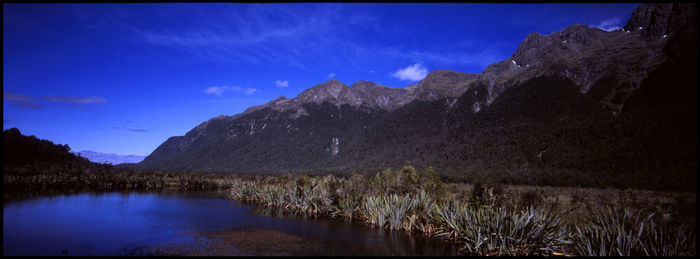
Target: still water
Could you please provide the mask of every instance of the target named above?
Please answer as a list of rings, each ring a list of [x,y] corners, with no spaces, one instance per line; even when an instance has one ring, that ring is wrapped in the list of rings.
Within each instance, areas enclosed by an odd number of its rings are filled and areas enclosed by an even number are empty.
[[[148,193],[129,192],[125,193],[110,192],[106,193],[85,193],[34,198],[3,203],[3,255],[138,255],[148,254],[185,255],[454,255],[457,249],[436,239],[429,239],[419,235],[388,231],[368,227],[362,224],[324,219],[306,219],[296,216],[279,216],[263,207],[258,207],[223,198],[220,194],[172,192]]]

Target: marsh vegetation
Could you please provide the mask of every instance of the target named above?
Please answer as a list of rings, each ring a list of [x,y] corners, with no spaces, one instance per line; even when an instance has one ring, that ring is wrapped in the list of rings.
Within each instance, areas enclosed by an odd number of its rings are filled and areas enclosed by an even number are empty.
[[[172,188],[187,190],[229,190],[230,198],[277,209],[285,214],[359,221],[376,228],[422,234],[458,245],[462,254],[473,255],[696,255],[696,202],[694,193],[562,187],[542,187],[507,185],[491,182],[476,182],[469,184],[443,183],[436,172],[430,168],[421,171],[407,165],[397,171],[385,170],[371,177],[357,174],[346,177],[332,175],[310,176],[303,174],[288,174],[280,176],[251,176],[185,173],[141,172],[93,164],[78,170],[44,169],[40,171],[26,170],[3,175],[5,200],[12,198],[12,190],[34,193],[38,196],[56,192],[96,190],[158,190]]]
[[[631,190],[509,186],[485,182],[480,182],[468,185],[442,183],[433,169],[419,171],[409,165],[397,171],[385,170],[371,178],[356,174],[346,178],[332,175],[310,177],[304,174],[234,179],[231,188],[231,198],[281,209],[284,213],[300,215],[362,221],[369,225],[393,231],[421,233],[459,245],[462,253],[468,255],[640,255],[644,256],[671,255],[696,255],[696,207],[694,193],[671,193]]]

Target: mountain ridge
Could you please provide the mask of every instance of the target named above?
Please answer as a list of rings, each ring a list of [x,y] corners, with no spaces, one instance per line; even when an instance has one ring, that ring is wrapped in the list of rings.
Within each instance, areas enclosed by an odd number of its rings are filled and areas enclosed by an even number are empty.
[[[380,86],[370,81],[356,81],[351,87],[335,80],[316,85],[293,98],[280,97],[239,114],[215,117],[199,125],[185,135],[168,139],[142,162],[133,166],[140,169],[231,172],[231,173],[350,172],[394,167],[411,160],[417,167],[432,165],[447,171],[463,171],[472,176],[480,171],[502,172],[502,175],[529,171],[513,179],[531,174],[550,174],[556,171],[588,173],[611,181],[619,176],[611,176],[617,170],[629,176],[637,163],[646,164],[650,153],[623,158],[625,166],[610,164],[600,153],[619,156],[605,151],[607,141],[621,145],[620,150],[649,141],[648,132],[666,132],[649,119],[657,115],[642,115],[634,107],[639,107],[640,99],[649,102],[649,93],[638,93],[645,81],[679,77],[681,71],[696,73],[691,66],[671,68],[649,80],[661,67],[674,67],[698,53],[688,50],[688,46],[696,46],[696,24],[663,25],[664,23],[650,27],[655,32],[645,34],[644,29],[607,31],[583,25],[572,25],[558,32],[542,35],[538,33],[528,34],[511,57],[487,66],[482,73],[464,73],[450,70],[433,70],[421,81],[404,89]],[[637,26],[637,21],[696,21],[696,7],[680,9],[676,5],[643,5],[644,10],[677,10],[674,12],[637,10],[627,24]],[[641,167],[643,172],[659,169],[653,165]],[[673,81],[687,89],[692,82]],[[658,88],[659,82],[646,87],[650,89]],[[633,100],[631,109],[625,108],[629,100]],[[681,15],[682,19],[669,18],[669,15]],[[629,134],[619,135],[620,127]],[[580,183],[589,180],[576,176]],[[664,100],[662,106],[674,101]],[[589,139],[581,143],[577,138]],[[644,146],[646,151],[656,148]],[[636,125],[638,119],[643,125]]]
[[[337,105],[348,104],[359,107],[364,104],[377,108],[393,110],[415,100],[431,101],[447,97],[457,97],[467,90],[470,86],[478,83],[487,84],[488,96],[485,105],[490,104],[502,92],[511,86],[545,74],[559,73],[570,79],[580,86],[583,93],[587,93],[591,86],[601,78],[609,74],[615,74],[624,79],[625,83],[633,85],[627,91],[634,91],[648,72],[664,61],[664,56],[658,53],[669,34],[673,34],[679,25],[667,26],[655,24],[648,30],[632,28],[641,21],[650,19],[651,13],[660,13],[649,10],[662,10],[655,21],[666,19],[674,21],[679,19],[669,19],[674,5],[666,4],[653,8],[643,5],[635,13],[625,26],[626,30],[620,29],[608,32],[598,28],[585,25],[573,24],[562,30],[545,35],[533,32],[527,35],[510,58],[488,65],[481,73],[469,73],[440,69],[432,71],[413,87],[397,88],[382,86],[393,93],[375,91],[369,95],[384,102],[368,100],[364,96],[345,84],[335,79],[310,87],[295,98],[280,100],[276,99],[260,106],[254,106],[243,112],[245,114],[264,107],[271,107],[282,110],[300,107],[288,103],[335,101]],[[634,63],[643,64],[644,68],[626,70],[620,65],[610,69],[609,65],[626,59],[635,59]],[[619,113],[621,106],[610,107],[614,114]],[[363,83],[378,86],[373,82],[361,80],[353,84]],[[681,15],[683,21],[692,22],[692,18]],[[598,61],[593,57],[608,57],[602,61]],[[665,36],[660,36],[658,31],[663,31]],[[643,52],[638,55],[629,55],[637,52]],[[641,15],[648,18],[636,18]]]

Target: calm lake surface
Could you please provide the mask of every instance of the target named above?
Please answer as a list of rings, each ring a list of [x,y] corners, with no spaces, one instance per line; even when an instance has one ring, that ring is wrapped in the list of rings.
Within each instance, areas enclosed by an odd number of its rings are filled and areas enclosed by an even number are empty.
[[[307,219],[297,216],[269,216],[278,214],[266,208],[253,206],[223,198],[220,194],[208,193],[161,192],[157,193],[120,192],[86,193],[35,198],[5,202],[3,206],[3,255],[148,255],[155,254],[178,255],[436,255],[456,255],[455,246],[446,245],[437,239],[429,239],[420,235],[374,229],[362,224],[325,219]]]

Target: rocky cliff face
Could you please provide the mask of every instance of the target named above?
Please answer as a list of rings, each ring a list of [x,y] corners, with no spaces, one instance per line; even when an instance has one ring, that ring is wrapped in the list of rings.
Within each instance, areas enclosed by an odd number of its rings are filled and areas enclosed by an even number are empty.
[[[638,33],[646,38],[655,39],[673,34],[678,31],[683,26],[687,24],[697,24],[697,8],[696,4],[688,3],[664,3],[666,4],[643,5],[635,9],[632,16],[624,27],[624,30]]]
[[[688,48],[697,44],[697,10],[694,4],[640,5],[623,29],[609,32],[583,25],[571,25],[563,30],[546,35],[531,33],[522,42],[510,58],[490,65],[481,73],[464,73],[447,70],[435,70],[418,83],[404,88],[392,88],[361,80],[350,87],[334,79],[312,87],[293,98],[280,97],[266,104],[252,107],[237,115],[216,117],[198,126],[184,136],[170,138],[136,167],[143,169],[176,170],[202,170],[228,172],[303,172],[309,170],[348,170],[392,167],[407,160],[416,161],[416,165],[473,166],[492,169],[495,165],[521,169],[535,163],[542,164],[543,159],[563,160],[545,167],[582,170],[589,164],[604,164],[609,167],[593,168],[595,172],[614,171],[615,164],[606,164],[605,158],[627,152],[635,152],[650,132],[665,132],[653,127],[647,132],[644,125],[637,125],[638,115],[625,115],[627,102],[635,99],[633,107],[641,107],[659,94],[638,93],[645,83],[649,89],[661,89],[663,79],[685,78],[680,84],[694,84],[681,74],[696,73],[691,67],[679,61],[697,56],[697,49]],[[624,138],[634,139],[620,142],[620,152],[606,153],[608,145]],[[632,155],[619,159],[631,162],[654,160],[647,156]],[[654,104],[659,107],[678,98],[670,97]],[[576,141],[587,138],[595,139],[582,144]],[[652,84],[646,80],[656,72]],[[657,73],[658,67],[665,67],[662,73]],[[534,156],[545,149],[547,154]]]

